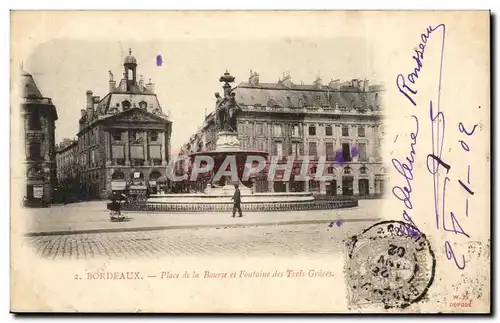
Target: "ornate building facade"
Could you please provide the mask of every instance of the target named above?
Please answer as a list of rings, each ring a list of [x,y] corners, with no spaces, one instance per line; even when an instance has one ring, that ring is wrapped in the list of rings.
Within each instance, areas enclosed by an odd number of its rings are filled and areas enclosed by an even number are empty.
[[[156,187],[156,180],[165,178],[166,166],[169,162],[170,142],[172,123],[164,112],[154,91],[154,86],[151,82],[145,83],[141,76],[138,80],[137,73],[137,61],[129,50],[129,54],[125,59],[123,64],[124,68],[122,79],[117,83],[114,79],[111,71],[109,71],[109,93],[102,98],[93,95],[92,91],[86,91],[86,109],[82,109],[79,124],[77,151],[78,164],[80,165],[80,178],[82,187],[88,198],[105,198],[113,191],[120,191],[124,189],[127,181],[135,174]]]
[[[243,150],[267,151],[286,165],[288,156],[293,156],[299,159],[303,156],[309,156],[310,161],[308,176],[313,177],[320,168],[318,162],[321,156],[325,156],[324,175],[330,175],[334,179],[327,181],[320,181],[313,179],[306,181],[295,181],[294,177],[300,170],[300,165],[294,165],[292,176],[288,181],[283,181],[283,172],[278,172],[274,181],[261,178],[255,183],[256,191],[269,192],[309,191],[318,195],[341,196],[377,196],[384,193],[386,176],[381,157],[382,130],[381,126],[383,86],[377,85],[370,85],[368,80],[353,80],[346,82],[332,81],[324,86],[318,77],[312,85],[294,84],[289,74],[285,74],[277,83],[260,83],[258,74],[251,71],[248,82],[243,82],[232,89],[237,103],[241,109],[237,123],[238,137]],[[206,117],[203,124],[182,148],[185,154],[206,150],[215,150],[217,132],[213,112]]]
[[[21,112],[24,123],[23,141],[25,142],[26,188],[24,199],[25,206],[44,206],[49,205],[52,201],[53,195],[53,191],[57,183],[56,172],[55,149],[55,122],[58,118],[56,109],[51,99],[43,96],[37,86],[32,75],[23,71],[22,73],[22,95]]]

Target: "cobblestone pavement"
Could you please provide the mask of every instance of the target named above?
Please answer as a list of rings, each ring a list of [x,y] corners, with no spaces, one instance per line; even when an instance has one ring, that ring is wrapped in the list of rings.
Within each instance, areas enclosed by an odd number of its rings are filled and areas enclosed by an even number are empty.
[[[302,225],[285,225],[266,227],[248,227],[217,229],[213,228],[201,229],[106,233],[47,236],[40,236],[27,238],[33,243],[36,253],[43,258],[58,259],[119,258],[159,258],[167,256],[219,255],[228,256],[267,256],[322,255],[341,251],[343,247],[342,240],[359,232],[372,223],[366,222],[356,222],[330,227],[324,224]]]

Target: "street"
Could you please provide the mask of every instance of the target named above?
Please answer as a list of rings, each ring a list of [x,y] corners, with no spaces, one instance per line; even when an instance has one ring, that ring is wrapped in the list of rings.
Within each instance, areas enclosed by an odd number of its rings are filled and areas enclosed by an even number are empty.
[[[234,228],[214,228],[127,232],[41,236],[27,238],[33,243],[37,254],[43,258],[52,259],[84,259],[102,257],[110,259],[115,258],[159,258],[167,256],[194,256],[198,255],[237,256],[267,256],[322,255],[334,253],[341,251],[343,247],[342,240],[349,236],[357,233],[369,226],[372,222],[344,222],[340,227],[336,225],[330,227],[326,224],[298,225],[282,225],[258,227],[254,226]]]

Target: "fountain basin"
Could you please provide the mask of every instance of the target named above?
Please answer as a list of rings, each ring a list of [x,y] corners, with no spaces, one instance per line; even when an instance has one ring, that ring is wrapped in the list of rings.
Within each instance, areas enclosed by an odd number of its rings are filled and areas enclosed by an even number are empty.
[[[337,200],[316,200],[310,192],[296,192],[292,193],[265,193],[241,194],[242,200],[241,207],[243,212],[257,212],[290,211],[325,210],[354,207],[358,207],[358,201],[355,199],[350,200],[345,198]],[[233,207],[231,196],[224,194],[195,194],[169,194],[153,195],[149,197],[145,204],[125,204],[122,210],[127,211],[171,213],[212,212],[231,212]]]

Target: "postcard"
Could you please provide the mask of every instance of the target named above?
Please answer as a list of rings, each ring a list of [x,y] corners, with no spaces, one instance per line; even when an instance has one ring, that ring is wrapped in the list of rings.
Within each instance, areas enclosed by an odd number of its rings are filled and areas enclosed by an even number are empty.
[[[490,130],[490,13],[486,11],[11,11],[11,312],[118,313],[489,313],[491,295]]]

